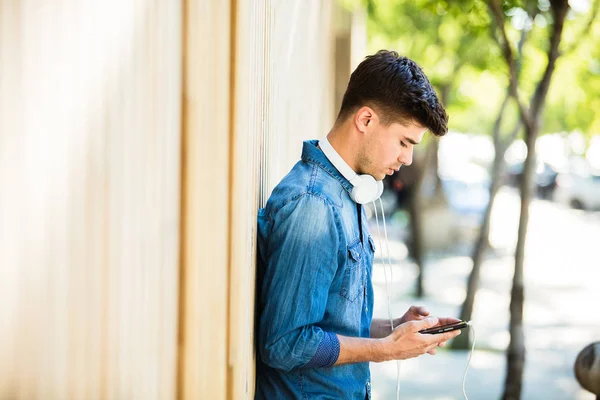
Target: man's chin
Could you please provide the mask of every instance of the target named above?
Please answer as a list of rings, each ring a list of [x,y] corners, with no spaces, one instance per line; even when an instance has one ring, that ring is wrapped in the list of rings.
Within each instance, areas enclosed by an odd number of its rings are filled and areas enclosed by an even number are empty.
[[[392,174],[391,170],[386,171],[388,172],[372,173],[364,172],[364,174],[366,174],[370,175],[377,181],[382,181],[388,175],[392,175]]]

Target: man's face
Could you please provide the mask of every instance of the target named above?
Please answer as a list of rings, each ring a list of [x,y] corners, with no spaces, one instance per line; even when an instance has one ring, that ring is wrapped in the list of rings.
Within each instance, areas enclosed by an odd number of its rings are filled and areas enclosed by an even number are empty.
[[[427,129],[413,121],[408,122],[404,125],[399,123],[392,123],[387,126],[380,124],[378,119],[376,118],[370,122],[370,126],[366,135],[364,143],[358,155],[358,159],[359,173],[372,175],[377,180],[383,180],[386,175],[390,175],[399,170],[402,165],[409,165],[412,163],[413,151],[413,146],[419,143]]]

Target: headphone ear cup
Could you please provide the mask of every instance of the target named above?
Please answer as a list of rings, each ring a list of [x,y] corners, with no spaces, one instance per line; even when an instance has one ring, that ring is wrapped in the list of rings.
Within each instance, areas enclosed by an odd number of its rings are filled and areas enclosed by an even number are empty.
[[[374,201],[379,198],[383,191],[383,183],[377,181],[370,175],[359,175],[358,178],[357,183],[353,188],[351,196],[354,201],[360,204],[366,204]]]

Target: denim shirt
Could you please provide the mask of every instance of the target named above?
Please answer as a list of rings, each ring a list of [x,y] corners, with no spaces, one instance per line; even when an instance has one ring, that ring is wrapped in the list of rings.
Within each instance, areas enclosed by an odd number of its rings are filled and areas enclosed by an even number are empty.
[[[333,366],[339,353],[339,343],[335,334],[353,337],[369,338],[373,312],[372,264],[375,247],[368,230],[364,207],[356,204],[349,196],[352,187],[319,149],[317,140],[304,142],[301,159],[274,189],[265,207],[258,212],[257,286],[258,298],[258,343],[256,399],[363,399],[371,397],[369,362]],[[332,344],[337,341],[338,350],[332,358]]]

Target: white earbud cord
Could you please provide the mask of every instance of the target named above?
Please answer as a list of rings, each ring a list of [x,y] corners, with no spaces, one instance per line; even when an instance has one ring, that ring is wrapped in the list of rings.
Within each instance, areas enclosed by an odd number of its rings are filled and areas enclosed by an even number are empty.
[[[378,215],[375,201],[373,202],[373,206],[375,213],[376,222],[378,233],[379,248],[381,249],[381,253],[380,253],[384,268],[384,274],[386,286],[388,311],[388,315],[390,322],[391,331],[394,331],[393,318],[391,312],[391,305],[390,294],[386,264],[389,269],[390,278],[389,281],[393,282],[393,270],[391,264],[391,257],[389,247],[389,242],[387,234],[387,230],[383,205],[383,204],[380,198],[379,199],[382,215],[386,245],[387,259],[387,264],[383,252],[383,248],[381,238],[381,234]],[[465,400],[469,400],[466,391],[466,379],[475,347],[475,330],[471,322],[469,322],[469,327],[473,336],[473,340],[467,364],[463,376],[462,389]],[[399,400],[400,396],[400,360],[397,360],[397,374],[396,395],[396,399]]]
[[[390,322],[391,330],[393,330],[393,320],[391,312],[390,300],[390,296],[388,282],[388,277],[387,273],[385,260],[383,256],[383,248],[381,240],[381,234],[378,214],[375,201],[373,204],[375,212],[376,223],[378,232],[378,236],[379,246],[381,252],[380,256],[384,267],[384,274],[386,286],[387,297],[388,311],[388,315]]]
[[[386,268],[386,263],[389,268],[390,277],[390,281],[392,281],[393,274],[391,264],[391,258],[389,248],[389,241],[388,241],[383,204],[380,198],[379,198],[382,214],[386,244],[387,256],[387,264],[383,252],[383,248],[381,240],[381,234],[377,209],[375,200],[373,206],[375,213],[378,236],[379,247],[381,250],[381,257],[384,268],[384,274],[386,286],[388,313],[390,323],[391,333],[394,329],[393,318],[391,312],[391,308],[390,293]],[[397,370],[396,395],[396,399],[399,400],[400,396],[400,360],[396,360]]]
[[[389,242],[387,232],[384,209],[382,201],[379,196],[379,200],[382,213],[382,219],[383,223],[387,255],[389,271],[390,271],[390,281],[393,285],[393,269],[391,263],[391,255],[389,247]],[[399,400],[400,396],[400,360],[396,360],[397,368],[397,376],[396,395],[396,399]],[[393,322],[392,320],[390,324],[392,332],[394,329]],[[389,299],[390,295],[388,289],[388,306],[389,304]]]
[[[463,393],[465,400],[468,400],[465,387],[466,383],[466,379],[468,370],[469,369],[474,350],[475,344],[475,331],[471,321],[470,323],[469,321],[469,325],[473,337],[473,341],[469,357],[465,371],[463,377],[462,387]]]
[[[382,219],[383,223],[386,247],[387,256],[390,275],[390,282],[393,282],[393,270],[391,264],[391,257],[389,247],[389,242],[387,234],[387,230],[386,226],[384,209],[383,204],[381,198],[379,198],[380,205],[382,213]],[[392,324],[392,326],[392,331],[394,328]]]

